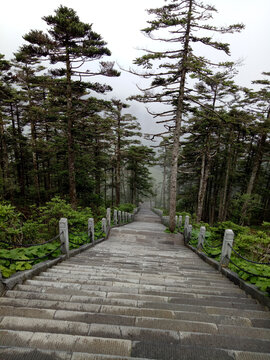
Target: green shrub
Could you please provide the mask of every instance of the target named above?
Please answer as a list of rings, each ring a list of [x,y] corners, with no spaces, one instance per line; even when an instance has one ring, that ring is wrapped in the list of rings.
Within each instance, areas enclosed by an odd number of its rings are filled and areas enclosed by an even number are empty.
[[[118,210],[122,211],[123,212],[127,212],[132,213],[133,211],[136,207],[134,204],[130,203],[122,203],[124,204],[120,204],[117,209]]]
[[[16,211],[15,207],[10,205],[11,204],[4,203],[0,203],[0,240],[9,242],[13,243],[17,243],[21,241],[22,239],[22,233],[21,229],[22,215],[21,213]]]

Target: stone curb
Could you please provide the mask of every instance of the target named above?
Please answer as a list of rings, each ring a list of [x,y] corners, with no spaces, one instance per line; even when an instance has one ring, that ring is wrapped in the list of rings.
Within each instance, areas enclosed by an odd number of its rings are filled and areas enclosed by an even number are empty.
[[[30,279],[33,277],[57,264],[86,250],[106,240],[109,236],[110,230],[114,228],[123,226],[129,224],[122,224],[114,225],[109,228],[108,232],[105,237],[97,240],[93,243],[86,244],[76,249],[74,249],[69,252],[69,256],[65,255],[61,255],[57,258],[52,260],[47,260],[43,262],[36,264],[29,270],[25,270],[21,272],[16,273],[9,278],[4,280],[0,276],[0,296],[3,296],[7,290],[11,290],[18,284],[22,284],[25,280]],[[138,212],[139,208],[136,208],[135,214]]]

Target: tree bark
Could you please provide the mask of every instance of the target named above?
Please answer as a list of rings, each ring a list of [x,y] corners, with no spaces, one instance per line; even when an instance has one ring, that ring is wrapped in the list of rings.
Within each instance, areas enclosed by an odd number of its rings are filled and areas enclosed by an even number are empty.
[[[118,105],[117,120],[117,133],[116,152],[116,174],[115,189],[116,199],[115,197],[116,206],[119,206],[120,202],[120,198],[121,184],[120,180],[121,174],[120,175],[121,167],[121,142],[120,144],[121,138],[120,134],[121,126],[121,114],[120,112],[121,110]]]
[[[1,156],[1,164],[3,183],[3,193],[7,195],[8,191],[8,155],[7,146],[5,138],[5,132],[2,114],[1,110],[0,112],[0,136]]]
[[[20,122],[20,117],[18,104],[16,102],[16,116],[17,128],[19,144],[19,160],[20,158],[19,165],[21,170],[20,173],[20,177],[19,181],[21,194],[23,197],[25,194],[25,185],[26,179],[25,172],[25,168],[24,163],[25,165],[24,150],[22,144],[22,134]]]
[[[177,192],[177,183],[178,163],[180,143],[181,127],[182,118],[184,101],[184,94],[186,77],[187,69],[187,60],[189,51],[190,33],[193,0],[189,0],[189,8],[187,18],[187,23],[183,53],[181,68],[181,79],[179,87],[179,94],[177,103],[177,107],[175,123],[175,128],[173,136],[172,156],[171,163],[170,189],[169,217],[169,229],[172,233],[175,229],[176,200]]]
[[[253,165],[252,170],[247,188],[246,195],[250,196],[252,193],[255,186],[255,183],[259,173],[262,160],[263,152],[263,148],[266,142],[267,135],[264,132],[260,137]],[[244,202],[243,207],[242,205],[241,217],[240,221],[241,225],[245,225],[245,220],[247,213],[249,205],[249,198],[247,198]]]
[[[207,156],[205,152],[202,157],[200,183],[198,195],[198,201],[196,219],[197,217],[197,222],[200,222],[202,220],[202,216],[204,203],[206,192],[207,186],[210,170],[210,156]]]
[[[69,192],[72,209],[77,207],[76,181],[75,174],[75,155],[74,150],[73,127],[73,123],[72,104],[72,100],[71,77],[71,65],[69,56],[68,49],[66,49],[66,69],[67,85],[66,89],[67,93],[67,120],[68,154],[68,161],[69,183]]]

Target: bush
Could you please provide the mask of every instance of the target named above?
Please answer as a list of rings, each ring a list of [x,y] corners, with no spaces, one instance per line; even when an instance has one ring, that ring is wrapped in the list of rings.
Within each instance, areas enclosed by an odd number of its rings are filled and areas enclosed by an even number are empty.
[[[36,214],[31,218],[41,224],[47,224],[47,232],[50,237],[56,235],[58,232],[58,225],[60,218],[64,217],[68,219],[69,226],[72,232],[72,228],[76,229],[76,231],[86,231],[88,218],[92,218],[92,212],[90,208],[86,208],[82,209],[77,207],[77,210],[72,209],[71,205],[64,200],[59,197],[54,197],[51,201],[47,202],[45,206],[36,209]]]
[[[15,207],[10,205],[10,204],[5,203],[1,203],[0,206],[0,240],[15,243],[21,242],[22,238],[21,224],[22,222],[22,215],[21,213],[16,211]]]
[[[133,211],[136,207],[134,204],[128,203],[122,203],[124,204],[120,204],[117,209],[118,210],[122,211],[123,212],[127,212],[132,213]]]

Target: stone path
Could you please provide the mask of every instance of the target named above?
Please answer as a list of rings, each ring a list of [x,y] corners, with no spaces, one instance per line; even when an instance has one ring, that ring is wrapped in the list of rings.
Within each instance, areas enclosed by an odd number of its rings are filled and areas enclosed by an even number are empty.
[[[164,233],[164,227],[160,222],[158,217],[145,206],[139,211],[135,222],[112,230],[108,240],[52,268],[8,292],[0,300],[0,360],[90,360],[121,359],[220,360],[270,360],[270,313],[236,286],[199,258],[195,253],[184,247],[178,236]]]

